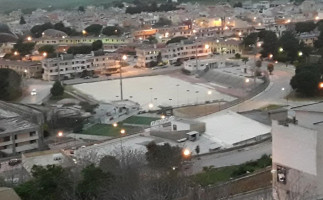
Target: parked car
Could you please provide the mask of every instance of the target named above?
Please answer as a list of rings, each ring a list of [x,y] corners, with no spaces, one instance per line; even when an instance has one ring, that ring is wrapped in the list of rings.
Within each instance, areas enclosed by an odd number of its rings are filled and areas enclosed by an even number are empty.
[[[99,76],[97,75],[93,75],[92,78],[99,78]]]
[[[37,95],[37,93],[36,89],[32,89],[31,94],[33,96]]]
[[[90,79],[92,77],[89,76],[85,76],[84,79]]]
[[[20,159],[11,159],[11,161],[10,159],[8,163],[9,165],[10,166],[14,166],[22,162],[21,161]]]

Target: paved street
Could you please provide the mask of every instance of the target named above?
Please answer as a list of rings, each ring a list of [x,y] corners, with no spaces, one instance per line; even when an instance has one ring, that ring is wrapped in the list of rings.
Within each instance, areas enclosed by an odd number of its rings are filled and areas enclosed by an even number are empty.
[[[190,169],[188,169],[187,173],[191,173],[192,174],[197,173],[202,171],[204,166],[209,166],[213,165],[215,168],[234,165],[238,165],[247,162],[247,161],[259,159],[262,155],[267,154],[267,155],[271,154],[271,142],[265,142],[249,147],[247,147],[242,150],[236,150],[228,152],[222,153],[217,153],[204,156],[200,156],[200,160],[196,160]]]
[[[20,101],[20,103],[27,104],[41,104],[46,97],[50,94],[50,88],[52,87],[52,83],[39,80],[32,79],[28,79],[25,84],[27,84],[27,92],[26,90],[25,95]],[[37,95],[32,96],[30,92],[34,89],[36,89]]]
[[[272,188],[265,188],[267,189],[262,189],[250,192],[243,194],[237,195],[230,198],[228,199],[231,200],[272,200]]]

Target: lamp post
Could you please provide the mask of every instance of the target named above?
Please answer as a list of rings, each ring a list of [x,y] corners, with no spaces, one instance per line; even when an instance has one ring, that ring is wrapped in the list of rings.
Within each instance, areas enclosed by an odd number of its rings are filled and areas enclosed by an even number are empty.
[[[196,60],[196,73],[198,70],[198,44],[196,44],[195,58]],[[209,45],[207,44],[205,44],[204,49],[207,50],[209,49]]]
[[[123,92],[122,77],[122,73],[121,58],[119,64],[120,65],[119,69],[120,79],[120,92],[121,100],[123,100]],[[123,54],[122,59],[124,62],[127,58],[127,56],[125,55],[124,56]]]

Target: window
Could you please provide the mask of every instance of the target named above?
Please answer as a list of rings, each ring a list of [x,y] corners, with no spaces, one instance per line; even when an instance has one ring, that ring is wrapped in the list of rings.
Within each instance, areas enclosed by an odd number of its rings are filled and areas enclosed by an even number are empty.
[[[36,131],[33,131],[29,133],[30,137],[35,136],[36,135]]]
[[[30,142],[29,140],[30,144],[36,143],[36,140],[30,140]]]

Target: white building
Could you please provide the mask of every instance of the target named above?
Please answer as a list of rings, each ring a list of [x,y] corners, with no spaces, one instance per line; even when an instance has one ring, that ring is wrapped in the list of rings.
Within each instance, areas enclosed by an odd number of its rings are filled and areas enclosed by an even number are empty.
[[[272,165],[274,198],[279,200],[286,199],[322,199],[323,195],[323,103],[315,103],[307,105],[293,108],[294,114],[293,120],[273,121],[272,133],[273,137],[273,151],[272,155],[273,163]]]
[[[185,61],[183,65],[184,65],[184,69],[189,71],[192,72],[197,70],[200,71],[222,67],[226,66],[225,65],[225,61],[221,59],[216,59],[212,58],[214,59],[205,59],[191,60]]]
[[[92,52],[92,54],[86,55],[63,55],[59,58],[54,58],[46,59],[42,60],[42,67],[44,70],[43,79],[48,81],[57,80],[59,75],[61,79],[66,78],[70,78],[79,77],[84,70],[92,72],[97,71],[103,72],[102,71],[108,70],[116,71],[116,66],[117,62],[116,60],[116,56],[111,56],[100,53]]]
[[[176,62],[180,60],[186,60],[193,59],[196,57],[205,57],[209,55],[211,51],[207,42],[202,42],[198,41],[196,42],[189,40],[183,40],[179,43],[175,43],[169,44],[165,46],[160,47],[154,46],[140,47],[136,49],[136,54],[138,58],[137,61],[137,66],[144,67],[149,66],[149,63],[153,61],[157,61],[157,57],[159,53],[161,53],[162,59],[170,64],[174,64]]]

